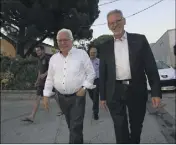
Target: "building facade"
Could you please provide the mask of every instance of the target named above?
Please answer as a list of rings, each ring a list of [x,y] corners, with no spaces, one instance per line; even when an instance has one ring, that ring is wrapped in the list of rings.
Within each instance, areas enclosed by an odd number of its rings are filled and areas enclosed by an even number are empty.
[[[0,45],[1,45],[0,49],[0,53],[5,56],[14,57],[16,56],[16,50],[13,45],[6,40],[4,39],[0,39]]]
[[[155,44],[151,45],[152,51],[156,60],[160,60],[163,61],[169,65],[170,65],[175,68],[176,68],[176,60],[174,52],[174,46],[176,43],[175,32],[176,34],[176,29],[171,29],[167,31],[166,31]]]

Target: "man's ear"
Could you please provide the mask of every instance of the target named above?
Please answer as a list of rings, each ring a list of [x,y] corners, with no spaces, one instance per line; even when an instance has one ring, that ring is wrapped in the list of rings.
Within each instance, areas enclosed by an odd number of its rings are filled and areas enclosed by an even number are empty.
[[[126,19],[124,17],[124,25],[126,25]]]

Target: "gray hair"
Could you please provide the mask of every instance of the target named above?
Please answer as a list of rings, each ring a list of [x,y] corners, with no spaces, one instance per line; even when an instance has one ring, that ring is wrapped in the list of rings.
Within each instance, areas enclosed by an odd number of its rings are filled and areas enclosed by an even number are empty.
[[[110,15],[115,14],[120,14],[123,18],[123,14],[121,10],[116,9],[111,11],[107,14],[107,19]]]
[[[58,38],[60,34],[60,33],[64,32],[67,33],[70,40],[73,40],[73,36],[71,31],[72,30],[68,29],[62,28],[64,29],[59,30],[57,34],[56,39],[58,39]]]

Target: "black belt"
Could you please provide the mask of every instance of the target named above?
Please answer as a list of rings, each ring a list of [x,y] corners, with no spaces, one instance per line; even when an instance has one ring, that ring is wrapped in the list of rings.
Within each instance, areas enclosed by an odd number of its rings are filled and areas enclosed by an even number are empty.
[[[67,97],[71,97],[76,95],[76,93],[70,94],[61,94],[61,93],[57,91],[58,95],[61,95]]]
[[[128,80],[116,80],[117,83],[128,85],[131,84],[132,80],[130,79],[126,79]]]
[[[94,82],[99,80],[99,78],[95,78],[97,79],[94,79]]]

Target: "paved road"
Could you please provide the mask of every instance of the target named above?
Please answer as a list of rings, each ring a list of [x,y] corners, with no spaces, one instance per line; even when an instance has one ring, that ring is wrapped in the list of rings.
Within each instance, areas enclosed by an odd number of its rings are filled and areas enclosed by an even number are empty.
[[[175,108],[176,102],[176,92],[169,92],[171,93],[166,92],[162,94],[163,96],[162,102],[167,105],[163,108],[168,112],[169,112],[170,115],[175,119],[176,119],[175,117],[176,115],[175,114],[176,106]]]
[[[153,114],[158,123],[163,134],[168,142],[169,143],[174,144],[172,143],[176,143],[176,124],[175,113],[176,97],[176,93],[174,92],[163,92],[162,97],[163,95],[162,101],[162,105],[163,103],[164,107],[159,109],[153,109],[153,107],[151,107],[150,98],[149,101],[147,103],[147,108],[150,114]]]
[[[68,143],[68,130],[65,122],[65,118],[63,116],[59,117],[56,116],[58,109],[56,102],[52,99],[50,104],[51,108],[49,113],[44,111],[42,105],[39,110],[36,116],[35,123],[31,124],[20,122],[20,119],[29,114],[32,107],[32,101],[28,100],[18,101],[1,101],[1,143]],[[114,132],[113,128],[112,121],[108,112],[100,111],[100,117],[99,121],[94,121],[92,118],[92,112],[91,108],[92,104],[88,96],[87,97],[87,101],[85,118],[84,125],[84,137],[85,143],[115,143]],[[160,127],[157,120],[155,116],[147,112],[145,119],[141,143],[168,143],[161,131]]]

